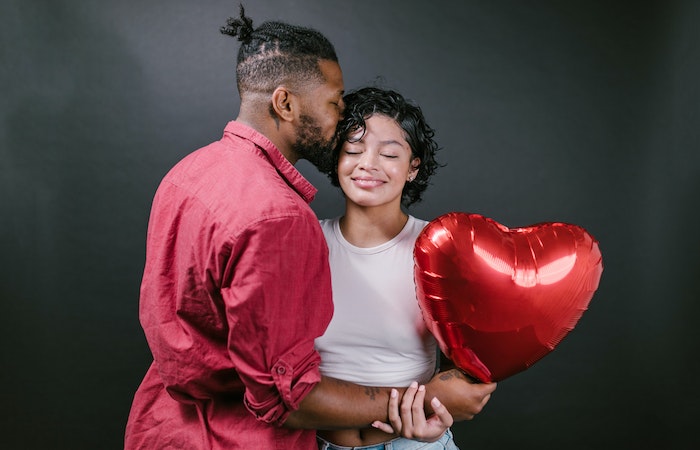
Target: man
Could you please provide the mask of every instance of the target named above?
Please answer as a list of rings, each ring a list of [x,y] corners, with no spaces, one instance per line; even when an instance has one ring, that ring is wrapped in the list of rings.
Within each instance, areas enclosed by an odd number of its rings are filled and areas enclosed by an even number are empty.
[[[149,222],[145,266],[140,299],[140,319],[155,360],[135,395],[126,430],[125,448],[316,449],[315,428],[364,427],[376,420],[386,422],[391,389],[368,388],[320,376],[314,339],[321,335],[331,319],[332,308],[327,249],[318,221],[308,205],[316,191],[292,165],[302,157],[323,168],[333,146],[335,129],[343,111],[343,76],[332,44],[317,31],[278,22],[266,22],[255,30],[241,7],[241,19],[231,20],[222,31],[241,40],[236,72],[241,104],[238,117],[227,125],[222,139],[188,155],[165,176],[155,195]],[[476,388],[465,394],[464,383],[435,382],[428,386],[429,397],[453,395],[462,400],[462,409],[453,412],[457,418],[469,418],[480,411],[493,389]],[[440,403],[426,404],[429,411],[434,408],[439,421],[451,417]],[[430,438],[429,428],[401,432]],[[398,408],[393,396],[392,412]]]

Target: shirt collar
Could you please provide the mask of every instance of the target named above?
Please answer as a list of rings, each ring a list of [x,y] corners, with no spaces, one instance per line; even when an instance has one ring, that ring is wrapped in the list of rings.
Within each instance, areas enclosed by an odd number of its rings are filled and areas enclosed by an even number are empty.
[[[250,127],[235,121],[230,121],[225,128],[224,133],[224,138],[229,133],[250,141],[264,153],[270,163],[275,167],[277,171],[286,182],[308,203],[312,202],[318,190],[307,180],[303,176],[284,156],[268,138]]]

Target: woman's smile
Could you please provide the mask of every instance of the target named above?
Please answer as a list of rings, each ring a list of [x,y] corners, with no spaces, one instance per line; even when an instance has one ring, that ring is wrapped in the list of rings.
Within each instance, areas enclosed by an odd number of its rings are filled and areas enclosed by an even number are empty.
[[[351,177],[351,179],[355,185],[361,188],[371,188],[378,187],[384,184],[385,182],[379,179],[371,177]]]

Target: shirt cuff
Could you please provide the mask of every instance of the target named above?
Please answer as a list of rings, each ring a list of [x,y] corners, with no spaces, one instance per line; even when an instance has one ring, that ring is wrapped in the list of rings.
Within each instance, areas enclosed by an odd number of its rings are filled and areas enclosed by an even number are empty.
[[[255,415],[257,419],[267,423],[280,426],[284,423],[291,412],[298,409],[301,401],[321,379],[319,367],[320,363],[320,355],[314,351],[295,366],[288,362],[296,359],[292,352],[282,356],[272,367],[270,373],[276,389],[276,394],[261,401],[253,397],[251,391],[247,390],[243,400],[248,410]]]

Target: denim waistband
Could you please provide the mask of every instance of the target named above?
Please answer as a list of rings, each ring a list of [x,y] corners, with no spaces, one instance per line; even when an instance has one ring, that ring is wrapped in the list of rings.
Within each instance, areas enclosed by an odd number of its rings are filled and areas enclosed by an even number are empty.
[[[398,447],[400,449],[409,447],[413,448],[418,443],[415,441],[400,437],[395,438],[391,440],[376,444],[365,446],[350,447],[337,445],[327,441],[317,435],[318,446],[319,450],[394,450]],[[452,440],[452,433],[449,428],[439,441],[448,440]],[[439,442],[433,443],[439,445]],[[422,443],[423,445],[427,445],[427,443]],[[440,448],[444,448],[441,445]]]
[[[392,442],[402,438],[396,438],[390,441],[382,442],[382,443],[365,446],[352,447],[342,446],[337,445],[329,442],[322,438],[317,436],[317,440],[319,444],[319,450],[388,450],[392,449]]]

